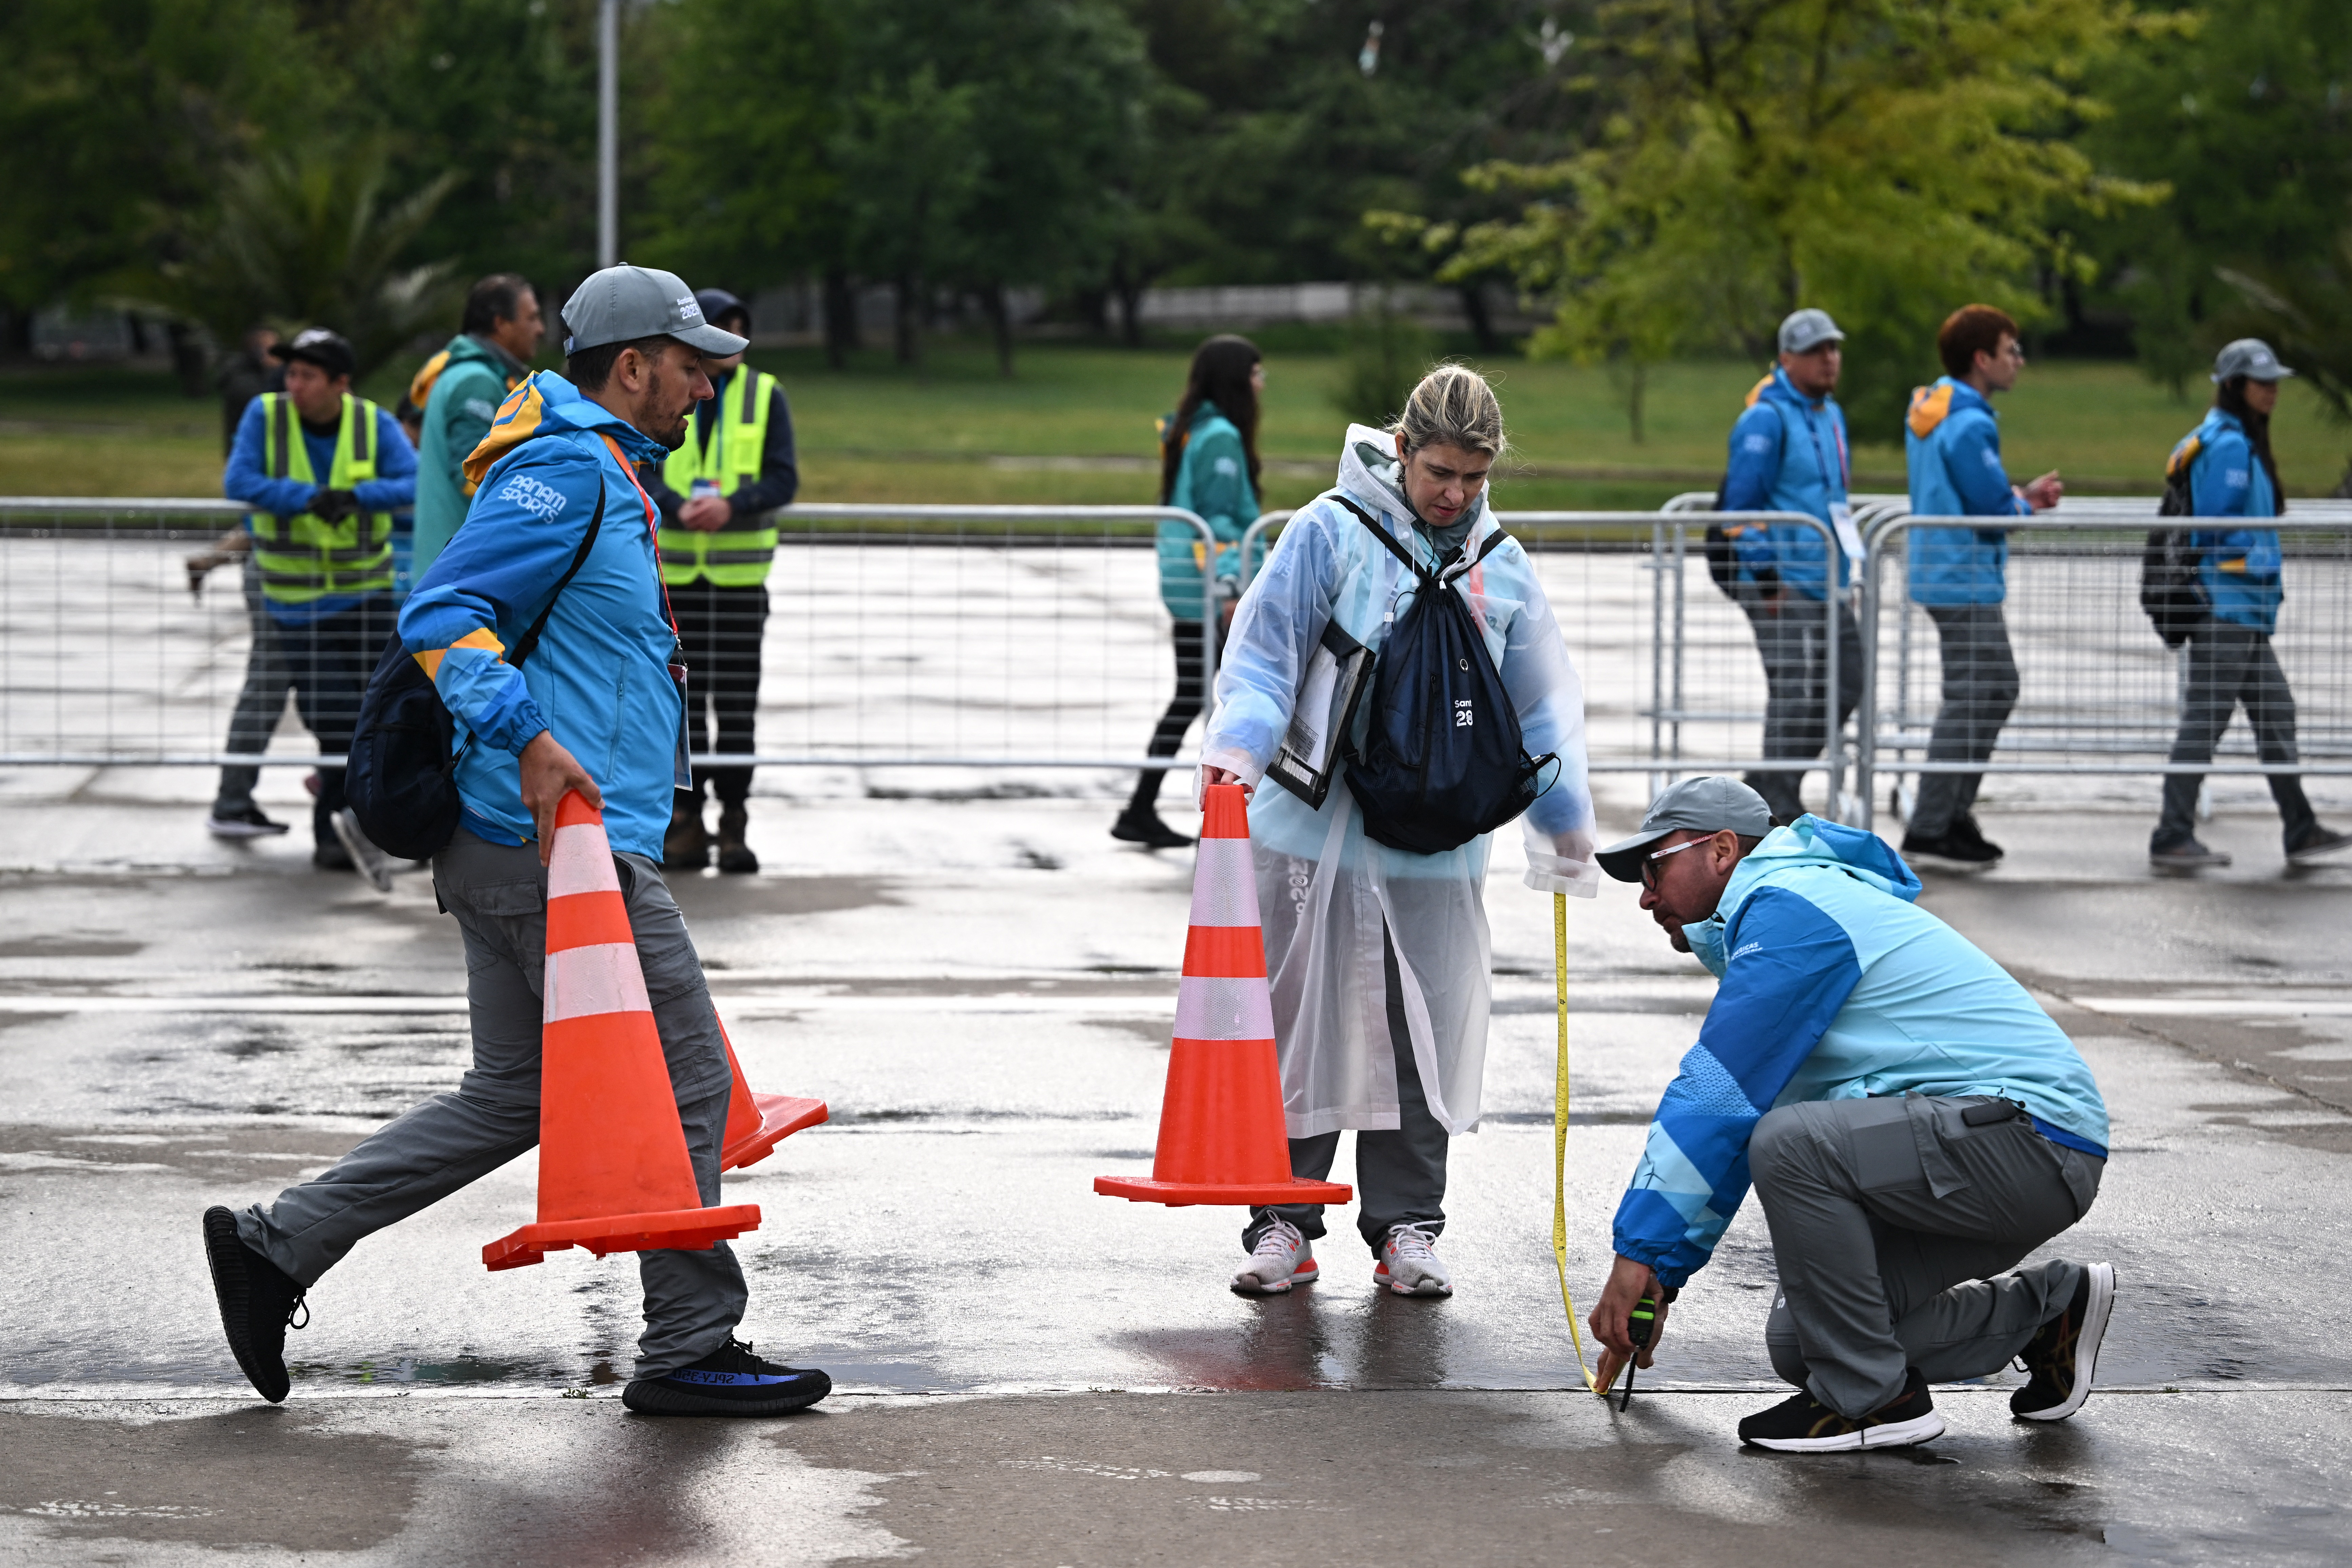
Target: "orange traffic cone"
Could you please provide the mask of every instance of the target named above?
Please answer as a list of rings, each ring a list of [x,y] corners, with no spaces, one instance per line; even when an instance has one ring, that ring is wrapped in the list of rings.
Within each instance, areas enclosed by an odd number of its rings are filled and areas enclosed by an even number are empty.
[[[572,793],[559,803],[548,895],[538,1221],[483,1247],[484,1262],[493,1271],[539,1263],[547,1252],[580,1246],[596,1254],[658,1249],[700,1250],[760,1225],[757,1205],[702,1207],[601,814]]]
[[[1353,1193],[1347,1184],[1294,1179],[1291,1170],[1244,791],[1231,784],[1206,786],[1204,825],[1199,840],[1189,934],[1152,1178],[1097,1177],[1096,1193],[1174,1205],[1347,1202]]]
[[[724,1132],[720,1165],[721,1171],[749,1166],[766,1157],[782,1139],[802,1129],[826,1121],[829,1112],[825,1102],[817,1100],[753,1092],[749,1087],[721,1022],[720,1028],[732,1072],[732,1091],[728,1120]]]

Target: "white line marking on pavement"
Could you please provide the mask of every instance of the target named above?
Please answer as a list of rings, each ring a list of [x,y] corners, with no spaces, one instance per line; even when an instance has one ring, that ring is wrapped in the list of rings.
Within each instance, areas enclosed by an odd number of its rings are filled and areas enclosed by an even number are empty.
[[[865,996],[811,993],[746,995],[715,994],[714,999],[727,1016],[764,1016],[807,1012],[908,1015],[1042,1014],[1081,1016],[1173,1017],[1175,996],[1096,997],[998,994]],[[463,995],[277,995],[143,996],[16,994],[0,995],[0,1014],[153,1014],[174,1013],[296,1015],[464,1015],[468,1007]]]
[[[2135,997],[2072,997],[2073,1004],[2087,1010],[2120,1016],[2157,1016],[2184,1017],[2273,1016],[2352,1016],[2352,998],[2299,1000],[2276,998],[2247,999]]]

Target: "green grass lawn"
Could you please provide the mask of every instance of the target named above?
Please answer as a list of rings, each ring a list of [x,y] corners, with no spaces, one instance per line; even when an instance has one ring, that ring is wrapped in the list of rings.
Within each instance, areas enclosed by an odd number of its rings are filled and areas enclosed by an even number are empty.
[[[1181,392],[1185,353],[1055,344],[1024,347],[1014,380],[1001,380],[984,346],[936,343],[919,374],[868,352],[844,372],[828,371],[815,351],[761,352],[754,362],[784,378],[800,438],[807,500],[1135,503],[1153,499],[1153,421]],[[1645,508],[1679,490],[1711,487],[1723,464],[1725,434],[1758,370],[1730,362],[1675,364],[1655,370],[1649,384],[1646,441],[1631,441],[1621,395],[1602,370],[1502,357],[1478,363],[1497,380],[1520,470],[1506,475],[1497,498],[1513,508]],[[220,458],[216,404],[182,396],[163,374],[78,366],[0,373],[0,494],[216,494]],[[2009,467],[2021,478],[2056,467],[2088,489],[2154,494],[2165,452],[2199,414],[2126,364],[2056,361],[2034,365],[2001,406]],[[1265,488],[1268,505],[1297,505],[1328,484],[1342,426],[1327,395],[1340,369],[1335,354],[1271,353],[1262,453],[1271,465]],[[2327,423],[2317,397],[2290,382],[2278,419],[2277,446],[2291,494],[2325,494],[2341,474],[2352,437]],[[1900,442],[1861,440],[1855,450],[1857,489],[1901,489]],[[405,384],[404,363],[377,376],[367,391],[389,398]]]

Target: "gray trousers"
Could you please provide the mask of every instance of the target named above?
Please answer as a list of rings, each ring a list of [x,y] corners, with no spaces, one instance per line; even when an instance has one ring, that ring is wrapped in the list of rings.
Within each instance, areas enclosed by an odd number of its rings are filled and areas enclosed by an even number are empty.
[[[223,751],[233,753],[265,752],[281,714],[293,679],[280,655],[276,632],[266,608],[257,558],[248,550],[241,569],[241,584],[251,632],[251,642],[242,686],[229,722]],[[221,769],[215,815],[236,816],[250,806],[260,769],[248,766],[228,766]]]
[[[1358,1130],[1356,1146],[1360,1233],[1377,1259],[1391,1228],[1401,1224],[1422,1225],[1441,1235],[1450,1135],[1430,1112],[1412,1054],[1395,954],[1384,931],[1384,969],[1387,1020],[1393,1048],[1400,1104],[1400,1126],[1394,1130]],[[1289,1221],[1310,1241],[1326,1236],[1323,1205],[1285,1205],[1254,1208],[1243,1236],[1244,1247],[1251,1251],[1276,1218]],[[1335,1160],[1340,1131],[1287,1141],[1293,1174],[1300,1179],[1326,1180]]]
[[[1768,694],[1762,751],[1767,759],[1809,759],[1821,756],[1828,739],[1826,717],[1829,617],[1825,603],[1791,592],[1774,601],[1757,584],[1742,584],[1737,597],[1751,622],[1766,679]],[[1858,626],[1850,605],[1840,605],[1836,617],[1839,666],[1836,724],[1843,726],[1859,701],[1863,672],[1863,656]],[[1775,821],[1787,822],[1802,814],[1801,770],[1749,773],[1744,781],[1763,796]]]
[[[436,894],[459,924],[467,954],[475,1061],[456,1089],[417,1104],[359,1144],[325,1173],[237,1215],[240,1237],[299,1282],[310,1286],[367,1235],[414,1215],[538,1144],[545,927],[545,876],[533,847],[493,845],[462,829],[433,862]],[[719,1157],[732,1083],[722,1037],[683,917],[652,860],[625,853],[614,858],[702,1204],[719,1201]],[[747,1308],[747,1287],[730,1247],[722,1241],[708,1250],[639,1253],[645,1324],[634,1376],[653,1377],[692,1363],[725,1343]]]
[[[2172,763],[2209,763],[2237,707],[2243,705],[2263,763],[2298,762],[2294,700],[2268,635],[2253,628],[2210,619],[2189,634],[2188,644],[2188,669],[2180,722],[2169,758]],[[2194,837],[2195,807],[2201,774],[2178,773],[2165,776],[2161,820],[2151,838],[2151,849],[2171,848]],[[2298,775],[2273,774],[2266,778],[2282,818],[2285,848],[2295,850],[2317,823]]]
[[[2095,1198],[2105,1161],[2042,1138],[2023,1117],[1978,1128],[1964,1124],[1961,1112],[1984,1100],[1909,1097],[1791,1103],[1759,1121],[1748,1145],[1752,1179],[1772,1237],[1780,1280],[1766,1337],[1775,1372],[1843,1415],[1858,1418],[1898,1398],[1913,1366],[1932,1382],[1978,1377],[2000,1369],[2070,1300],[2082,1278],[2081,1265],[2059,1259],[2015,1269],[2024,1255],[2079,1220]]]
[[[1927,753],[1928,760],[1982,763],[1990,758],[2002,727],[2019,698],[2021,686],[2000,604],[1925,606],[1938,633],[1942,701],[1932,730]],[[1971,811],[1982,777],[1981,773],[1932,773],[1922,774],[1907,832],[1925,839],[1939,839]]]

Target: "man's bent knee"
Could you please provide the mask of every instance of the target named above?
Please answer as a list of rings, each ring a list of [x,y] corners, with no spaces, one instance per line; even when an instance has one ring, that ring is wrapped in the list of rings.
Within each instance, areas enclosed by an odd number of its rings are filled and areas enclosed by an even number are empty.
[[[1796,1105],[1790,1105],[1769,1111],[1757,1122],[1748,1142],[1748,1159],[1752,1184],[1761,1194],[1790,1172],[1811,1136]]]

